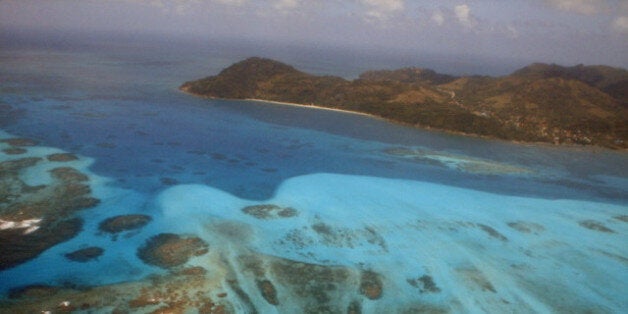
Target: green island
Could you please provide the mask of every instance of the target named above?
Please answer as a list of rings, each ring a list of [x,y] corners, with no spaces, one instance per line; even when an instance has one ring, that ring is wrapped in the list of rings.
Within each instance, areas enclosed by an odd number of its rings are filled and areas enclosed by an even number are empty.
[[[628,71],[607,66],[589,66],[579,65],[571,67],[537,63],[525,67],[509,75],[500,77],[478,76],[452,76],[421,68],[406,68],[395,70],[366,71],[353,81],[334,76],[316,76],[302,72],[289,65],[269,59],[253,57],[234,64],[221,71],[218,75],[184,83],[179,90],[198,96],[231,99],[252,99],[306,105],[368,114],[411,126],[514,141],[593,145],[616,149],[628,149]]]

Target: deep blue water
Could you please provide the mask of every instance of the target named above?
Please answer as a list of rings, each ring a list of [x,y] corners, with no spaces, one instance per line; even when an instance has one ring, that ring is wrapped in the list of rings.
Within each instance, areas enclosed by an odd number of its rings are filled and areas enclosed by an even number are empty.
[[[97,222],[105,216],[103,212],[158,214],[163,209],[158,197],[173,186],[194,184],[225,192],[241,200],[262,201],[276,197],[280,186],[290,179],[323,174],[417,182],[494,195],[547,202],[562,200],[590,202],[628,214],[628,155],[624,152],[588,147],[555,147],[531,144],[517,144],[415,129],[364,116],[254,102],[200,99],[180,92],[176,89],[182,82],[214,74],[227,65],[249,55],[255,55],[255,51],[225,47],[199,48],[126,45],[61,51],[53,48],[14,47],[0,50],[0,102],[12,106],[11,116],[0,118],[1,129],[11,135],[36,139],[40,146],[54,147],[94,159],[89,169],[95,175],[109,179],[104,188],[111,190],[100,206],[84,214],[88,222],[83,240],[79,237],[20,267],[0,273],[0,290],[40,281],[59,282],[66,280],[92,284],[136,279],[156,270],[147,269],[135,258],[134,251],[121,244],[111,244],[92,235]],[[109,245],[135,270],[114,276],[115,271],[101,271],[101,276],[93,276],[88,266],[53,273],[32,271],[48,263],[61,263],[55,254],[88,242]],[[469,161],[525,168],[530,173],[469,172],[455,165]],[[308,71],[343,75],[336,62],[316,63],[308,59],[295,67]],[[168,224],[158,220],[128,246],[134,248],[146,238]],[[386,152],[400,148],[423,152],[432,158],[393,155]],[[619,235],[612,244],[627,240],[625,233]],[[303,52],[284,52],[294,60]],[[352,197],[353,188],[348,187],[346,197]],[[392,204],[397,196],[390,194]],[[385,193],[380,202],[387,202]],[[387,185],[394,181],[380,181]],[[356,74],[347,72],[347,78]]]

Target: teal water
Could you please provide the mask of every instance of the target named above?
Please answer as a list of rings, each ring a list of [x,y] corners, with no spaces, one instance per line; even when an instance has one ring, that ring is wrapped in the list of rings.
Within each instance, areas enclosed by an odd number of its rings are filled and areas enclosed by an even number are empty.
[[[625,293],[628,288],[628,224],[617,217],[628,215],[628,154],[596,148],[518,144],[418,130],[359,115],[254,102],[199,99],[179,92],[176,87],[182,82],[212,74],[252,52],[226,49],[143,49],[132,45],[95,49],[61,50],[17,47],[0,50],[0,102],[5,105],[0,118],[1,138],[25,137],[37,140],[39,145],[28,149],[29,156],[44,156],[52,152],[73,152],[81,158],[71,165],[91,175],[94,194],[102,203],[81,213],[86,225],[77,237],[49,249],[31,261],[0,273],[0,292],[31,284],[92,286],[135,280],[164,271],[145,264],[136,257],[136,250],[148,237],[163,232],[196,234],[215,247],[236,251],[243,247],[259,253],[315,264],[366,267],[384,274],[390,291],[380,302],[393,306],[418,298],[406,280],[429,272],[443,292],[430,301],[446,303],[455,300],[461,310],[497,312],[501,299],[532,312],[551,311],[559,303],[596,312],[621,312],[628,309]],[[133,213],[150,214],[154,221],[122,242],[98,233],[98,223],[109,216]],[[264,202],[298,209],[299,215],[290,219],[261,221],[244,214],[239,209]],[[62,255],[88,245],[104,246],[106,253],[95,262],[71,263]],[[226,222],[237,224],[253,236],[235,239],[217,237],[212,227]],[[491,282],[499,294],[489,295],[468,283],[470,274],[480,273]],[[314,65],[311,60],[295,67],[340,75],[336,63]],[[31,184],[46,183],[45,169],[34,169],[21,175]],[[346,237],[329,239],[316,232],[316,225],[329,228]],[[602,232],[581,226],[583,221],[596,221],[614,232]],[[539,231],[529,234],[511,226],[517,223]],[[0,161],[17,158],[0,152]],[[373,242],[371,231],[378,235]]]

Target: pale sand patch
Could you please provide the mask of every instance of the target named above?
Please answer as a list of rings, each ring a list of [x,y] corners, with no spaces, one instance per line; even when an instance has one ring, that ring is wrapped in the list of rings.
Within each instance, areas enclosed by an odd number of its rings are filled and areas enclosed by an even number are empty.
[[[306,108],[324,110],[354,114],[380,119],[384,119],[378,116],[362,112],[335,108],[319,106],[317,105],[311,105],[295,103],[276,101],[257,99],[252,98],[243,100],[249,101],[266,103],[273,104],[290,106]]]
[[[223,98],[208,96],[197,94],[190,92],[185,89],[180,88],[179,91],[197,97],[207,98],[211,99],[234,100],[240,100],[272,104],[290,106],[313,109],[324,110],[360,115],[383,120],[391,121],[382,117],[362,112],[328,107],[295,103],[278,101],[266,100],[262,99],[250,98],[241,99]]]
[[[39,224],[42,220],[41,218],[39,219],[31,219],[19,221],[12,221],[0,220],[0,230],[17,229],[27,229],[23,233],[24,235],[32,233],[40,228]]]

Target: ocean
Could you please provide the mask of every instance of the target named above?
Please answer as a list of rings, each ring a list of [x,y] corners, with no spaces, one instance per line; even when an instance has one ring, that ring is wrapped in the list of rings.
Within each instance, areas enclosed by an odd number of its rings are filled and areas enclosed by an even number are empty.
[[[0,139],[25,138],[36,141],[19,154],[11,153],[11,142],[0,142],[0,163],[34,156],[44,160],[19,171],[16,176],[30,187],[52,184],[50,171],[58,165],[45,156],[70,153],[78,158],[62,163],[88,176],[91,194],[99,203],[71,214],[84,220],[80,233],[21,263],[0,271],[0,312],[39,308],[44,311],[58,295],[47,296],[41,301],[10,296],[24,286],[41,285],[72,289],[78,296],[95,287],[109,287],[117,291],[138,288],[124,283],[143,282],[148,278],[172,275],[185,266],[203,267],[205,294],[228,311],[237,312],[405,312],[625,312],[628,308],[628,155],[624,152],[592,147],[521,144],[417,129],[355,114],[248,101],[204,99],[182,93],[176,88],[183,82],[219,73],[222,68],[249,56],[274,57],[307,72],[352,78],[366,69],[389,68],[436,60],[433,56],[411,58],[291,47],[283,49],[220,42],[203,45],[174,42],[114,40],[107,42],[83,42],[67,46],[15,44],[0,49]],[[165,233],[198,237],[207,243],[209,253],[198,254],[173,269],[145,262],[137,252],[156,235]],[[146,226],[111,237],[98,228],[106,218],[132,214],[150,216]],[[86,312],[107,313],[132,304],[118,296],[81,308]],[[7,187],[0,205],[1,232],[18,229],[6,215],[12,208]],[[66,253],[94,246],[104,249],[102,255],[84,262],[69,260]],[[169,304],[166,297],[131,312],[147,313]],[[314,277],[301,282],[294,266]],[[178,295],[186,295],[184,285]]]

